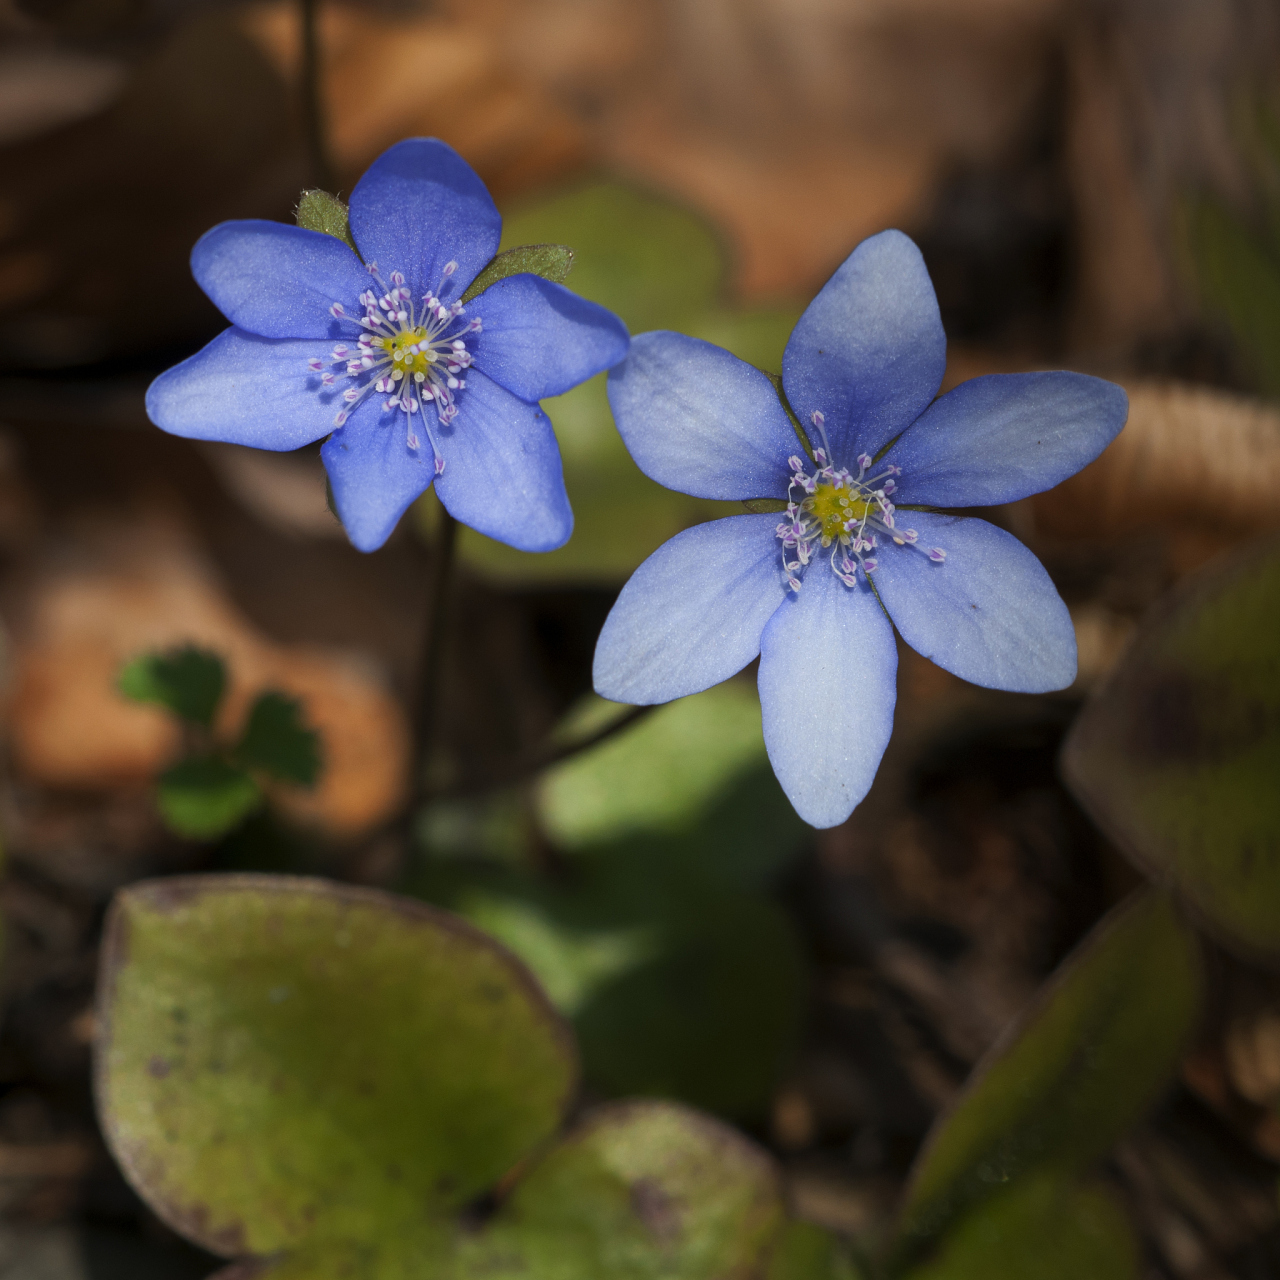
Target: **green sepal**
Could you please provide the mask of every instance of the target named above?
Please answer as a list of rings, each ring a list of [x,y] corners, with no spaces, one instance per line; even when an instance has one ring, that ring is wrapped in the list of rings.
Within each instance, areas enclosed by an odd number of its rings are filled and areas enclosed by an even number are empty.
[[[461,297],[460,301],[465,305],[497,281],[521,273],[535,274],[556,283],[563,283],[569,274],[574,260],[574,251],[567,246],[552,244],[533,244],[519,247],[497,254],[479,274]]]
[[[800,443],[809,459],[814,461],[814,453],[813,446],[804,428],[789,402],[786,395],[782,377],[767,370],[759,369],[773,385],[779,401],[787,416]]]
[[[189,645],[165,652],[142,655],[130,661],[121,671],[116,685],[122,694],[135,701],[162,705],[182,719],[207,727],[211,726],[226,685],[226,669],[222,659],[215,653]]]
[[[262,802],[262,795],[258,786],[247,773],[217,756],[187,758],[162,773],[157,785],[157,803],[166,825],[178,835],[190,839],[215,839],[231,830]]]
[[[296,223],[301,228],[321,232],[339,239],[360,256],[350,231],[348,206],[335,196],[319,189],[303,190],[295,213]]]
[[[278,780],[313,786],[322,767],[318,734],[303,723],[300,702],[278,691],[268,691],[259,696],[251,710],[240,740],[235,749],[235,760],[245,768],[262,770]]]
[[[788,504],[786,500],[771,498],[753,498],[743,500],[743,505],[749,513],[757,514],[778,513],[786,511]]]

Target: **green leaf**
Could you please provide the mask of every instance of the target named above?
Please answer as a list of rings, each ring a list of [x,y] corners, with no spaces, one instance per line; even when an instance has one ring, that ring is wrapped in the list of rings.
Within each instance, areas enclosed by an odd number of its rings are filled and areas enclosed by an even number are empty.
[[[249,775],[219,757],[193,757],[181,761],[162,774],[157,783],[157,803],[166,825],[177,834],[189,839],[210,840],[229,832],[261,803],[262,795],[257,785]]]
[[[103,1131],[130,1180],[159,1215],[186,1236],[224,1256],[298,1254],[279,1274],[305,1276],[308,1255],[356,1253],[365,1246],[404,1239],[400,1254],[431,1256],[447,1219],[551,1135],[559,1121],[575,1081],[574,1053],[567,1030],[522,966],[497,945],[454,916],[391,895],[306,879],[247,875],[182,877],[133,885],[116,896],[106,930],[98,1002],[101,1031],[95,1066]],[[371,1273],[380,1279],[398,1274],[390,1262]]]
[[[459,1280],[490,1278],[534,1280],[716,1280],[756,1274],[781,1223],[782,1211],[777,1175],[768,1156],[736,1132],[694,1112],[663,1102],[635,1102],[599,1108],[577,1129],[531,1168],[483,1234],[461,1245]]]
[[[189,645],[165,652],[142,655],[130,661],[121,671],[117,681],[120,692],[135,701],[162,705],[183,719],[207,727],[211,726],[225,688],[226,678],[225,664],[216,653]]]
[[[499,253],[491,260],[462,295],[460,301],[466,305],[495,282],[516,274],[527,273],[536,275],[557,283],[563,283],[570,273],[574,260],[574,250],[565,245],[557,244],[528,244]]]
[[[318,734],[302,722],[301,706],[297,699],[275,691],[269,691],[260,695],[252,707],[241,738],[235,749],[235,758],[245,768],[262,770],[279,780],[307,786],[313,786],[322,767]]]
[[[336,197],[320,189],[309,189],[302,193],[295,215],[297,224],[301,228],[321,232],[337,238],[346,244],[359,256],[359,252],[350,232],[348,206]]]
[[[1150,1107],[1170,1081],[1200,1009],[1202,982],[1197,941],[1166,894],[1145,889],[1107,916],[1071,955],[1010,1035],[979,1064],[961,1096],[936,1125],[915,1165],[903,1214],[901,1255],[918,1250],[920,1243],[944,1230],[956,1217],[1000,1187],[1045,1169],[1071,1175],[1087,1169]]]
[[[1024,1179],[988,1198],[950,1231],[934,1259],[910,1272],[907,1280],[1107,1280],[1137,1280],[1142,1273],[1140,1249],[1126,1213],[1106,1186],[1076,1187],[1071,1181],[1041,1175]]]
[[[1064,747],[1063,766],[1069,785],[1106,832],[1151,876],[1172,883],[1216,936],[1247,955],[1280,955],[1280,626],[1280,544],[1272,539],[1203,570],[1149,613],[1125,657],[1086,705]]]
[[[858,1280],[863,1273],[855,1265],[847,1248],[839,1238],[829,1231],[810,1222],[794,1220],[787,1223],[775,1243],[765,1280]]]

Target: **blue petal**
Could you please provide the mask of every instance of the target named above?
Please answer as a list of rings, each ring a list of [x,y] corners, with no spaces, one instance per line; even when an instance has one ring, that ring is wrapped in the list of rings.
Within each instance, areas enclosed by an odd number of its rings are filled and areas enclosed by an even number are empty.
[[[153,380],[146,394],[146,410],[151,421],[171,434],[196,439],[237,443],[268,450],[284,451],[296,449],[328,434],[341,404],[339,389],[322,391],[319,376],[307,369],[308,358],[327,354],[324,345],[312,340],[271,340],[232,328],[225,331],[197,353]]]
[[[885,460],[903,467],[897,497],[905,502],[955,507],[1006,503],[1046,490],[1079,471],[1100,454],[1124,426],[1128,411],[1127,395],[1118,385],[1072,371],[983,376],[962,384],[932,404],[890,450]]]
[[[898,528],[914,527],[921,537],[916,547],[881,546],[874,582],[885,607],[907,644],[943,668],[980,686],[1038,694],[1070,686],[1076,674],[1076,641],[1070,616],[1044,568],[1033,554],[1010,534],[980,519],[898,511]],[[944,563],[933,563],[921,549],[937,546],[947,553]]]
[[[619,430],[634,460],[648,476],[669,488],[700,497],[726,500],[786,496],[789,475],[787,458],[804,452],[771,382],[763,373],[711,343],[672,332],[657,331],[634,336],[627,359],[609,373],[608,398]]]
[[[775,774],[800,817],[817,828],[841,824],[868,793],[892,732],[897,652],[892,628],[874,594],[863,585],[848,589],[820,560],[807,569],[800,592],[778,609],[763,631],[758,681],[766,746]]]
[[[368,273],[351,248],[331,235],[261,219],[220,223],[202,236],[191,253],[191,265],[196,281],[215,304],[236,327],[269,338],[324,338],[337,330],[328,307],[339,301],[354,316],[362,313],[357,297],[370,283]]]
[[[726,517],[682,531],[647,558],[624,587],[606,621],[597,644],[593,672],[595,691],[615,701],[644,705],[664,702],[709,688],[735,674],[756,657],[763,627],[784,598],[785,584],[775,529],[778,518],[764,513]]]
[[[536,406],[522,401],[475,369],[467,371],[465,389],[458,393],[459,414],[449,428],[437,429],[437,439],[447,466],[436,482],[436,493],[453,517],[485,535],[524,551],[551,551],[566,543],[573,529],[573,518],[564,484],[558,445],[549,418]]]
[[[863,451],[873,454],[912,422],[930,403],[940,386],[945,366],[945,338],[934,291],[919,249],[906,235],[890,229],[863,242],[840,267],[802,315],[789,340],[783,359],[783,382],[790,403],[815,442],[818,436],[810,427],[812,412],[821,410],[837,464],[856,470],[855,458]]]
[[[626,357],[629,339],[626,327],[612,313],[558,285],[533,275],[521,274],[495,282],[468,306],[468,313],[481,317],[483,325],[475,351],[476,366],[503,387],[528,403],[559,395]]]
[[[409,420],[401,410],[385,410],[385,397],[372,393],[322,448],[321,455],[329,476],[334,502],[352,545],[364,552],[372,552],[383,545],[410,504],[428,488],[434,477],[434,457],[425,439],[416,450],[408,447]],[[413,430],[422,437],[420,421],[415,416]]]
[[[480,177],[454,149],[438,139],[417,138],[399,142],[376,159],[357,184],[350,200],[351,233],[366,262],[377,262],[385,281],[397,269],[406,276],[415,294],[440,290],[443,270],[451,260],[459,265],[441,296],[456,299],[497,252],[501,233],[501,217]]]

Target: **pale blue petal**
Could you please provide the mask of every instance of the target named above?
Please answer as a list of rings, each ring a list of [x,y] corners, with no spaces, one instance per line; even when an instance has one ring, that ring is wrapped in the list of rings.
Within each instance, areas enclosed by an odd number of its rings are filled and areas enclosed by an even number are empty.
[[[644,705],[664,702],[709,688],[736,673],[756,657],[764,625],[783,600],[785,588],[774,515],[750,514],[718,519],[683,531],[659,548],[638,568],[624,588],[605,623],[596,648],[593,675],[596,692],[615,701]]]
[[[236,443],[267,450],[290,451],[322,437],[333,429],[333,418],[341,407],[340,388],[322,391],[319,375],[308,370],[307,359],[327,354],[325,343],[314,340],[272,340],[229,328],[193,356],[163,373],[151,383],[146,395],[146,410],[151,421],[171,434],[195,439]]]
[[[772,384],[764,374],[714,344],[673,332],[657,331],[634,336],[627,359],[609,373],[608,392],[614,419],[632,457],[648,476],[669,488],[700,497],[726,500],[786,496],[789,475],[787,458],[804,452]]]
[[[844,821],[869,791],[892,731],[896,691],[897,652],[892,628],[874,594],[863,584],[848,589],[820,559],[806,570],[801,589],[779,608],[763,630],[758,681],[766,747],[776,776],[800,817],[817,828],[832,827]]]
[[[377,262],[385,282],[397,269],[405,275],[417,299],[425,291],[439,291],[444,267],[452,260],[459,265],[440,297],[457,299],[497,251],[501,233],[501,217],[481,179],[452,147],[437,139],[417,138],[400,142],[381,154],[355,186],[350,203],[350,224],[353,237],[366,262]]]
[[[418,450],[408,447],[409,424],[407,417],[400,409],[385,410],[385,397],[372,393],[322,448],[321,455],[329,477],[334,503],[351,542],[360,551],[371,552],[383,545],[410,504],[428,488],[434,476],[434,456],[422,435],[420,420],[414,415],[414,429],[421,441]]]
[[[1031,693],[1059,690],[1071,684],[1076,674],[1076,641],[1070,615],[1039,560],[1012,535],[980,519],[900,510],[896,513],[898,527],[918,530],[918,547],[880,546],[874,582],[888,612],[906,642],[937,665],[973,683],[992,688]],[[941,547],[947,560],[935,564],[920,548]]]
[[[529,402],[561,394],[626,357],[629,339],[625,325],[605,308],[581,298],[564,287],[534,275],[521,274],[497,281],[468,305],[467,315],[480,317],[484,325],[475,345],[475,365],[506,390]]]
[[[821,410],[837,464],[857,472],[855,459],[862,450],[874,454],[907,426],[928,406],[940,386],[945,366],[945,339],[934,290],[918,247],[903,233],[891,229],[862,242],[808,306],[791,335],[783,357],[783,380],[788,399],[807,430],[817,439],[810,426],[812,412]]]
[[[220,223],[202,236],[191,252],[191,268],[196,281],[219,309],[237,327],[268,338],[324,338],[334,333],[355,334],[350,325],[341,326],[328,311],[333,302],[341,303],[352,316],[362,313],[357,296],[370,285],[369,275],[353,250],[334,236],[281,223],[259,220],[245,220]]]
[[[1004,504],[1051,488],[1095,459],[1122,429],[1129,409],[1124,389],[1101,379],[1069,371],[983,376],[964,383],[935,401],[890,450],[885,459],[902,467],[898,496],[899,501],[949,507]]]
[[[558,444],[548,417],[536,406],[524,402],[473,368],[466,373],[466,388],[458,393],[459,415],[448,428],[434,428],[446,466],[436,485],[436,494],[456,519],[485,535],[524,551],[551,551],[566,543],[572,531],[573,518],[564,484]]]

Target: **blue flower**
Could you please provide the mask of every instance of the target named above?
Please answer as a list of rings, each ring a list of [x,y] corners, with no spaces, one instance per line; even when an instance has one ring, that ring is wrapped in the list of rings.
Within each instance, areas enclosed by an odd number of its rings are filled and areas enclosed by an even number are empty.
[[[433,138],[399,142],[375,161],[351,193],[350,230],[362,258],[334,236],[258,219],[222,223],[202,237],[191,254],[194,278],[233,325],[197,354],[157,378],[146,395],[150,420],[175,435],[289,451],[328,435],[321,452],[339,514],[353,544],[365,552],[381,547],[408,506],[433,483],[445,508],[462,523],[524,551],[550,551],[566,542],[573,527],[556,438],[537,401],[564,392],[626,356],[627,330],[611,313],[536,275],[517,274],[493,283],[465,311],[458,300],[498,250],[502,219],[480,178],[452,148]]]
[[[1125,392],[1106,381],[1066,371],[975,378],[935,400],[945,366],[945,339],[933,289],[919,251],[905,235],[890,230],[861,243],[812,302],[789,338],[783,360],[782,387],[809,437],[803,446],[768,376],[709,343],[666,331],[639,335],[609,380],[609,400],[620,432],[642,471],[669,488],[710,499],[775,499],[778,512],[727,517],[683,531],[646,560],[623,589],[601,633],[594,664],[595,688],[607,699],[638,704],[660,703],[708,688],[760,657],[758,681],[767,749],[775,774],[800,815],[815,827],[834,826],[847,818],[869,789],[892,731],[897,657],[894,633],[943,668],[978,685],[1032,693],[1062,689],[1075,678],[1077,648],[1068,612],[1038,560],[1018,540],[988,522],[935,510],[1006,503],[1051,487],[1092,461],[1119,432],[1128,414]]]

